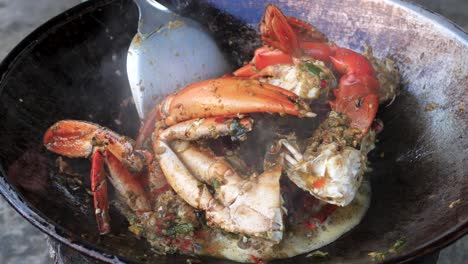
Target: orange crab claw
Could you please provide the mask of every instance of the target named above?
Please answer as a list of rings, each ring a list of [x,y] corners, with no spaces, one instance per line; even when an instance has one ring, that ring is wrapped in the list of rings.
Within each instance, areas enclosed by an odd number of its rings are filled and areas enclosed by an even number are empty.
[[[132,140],[124,138],[112,131],[93,123],[84,121],[72,120],[62,120],[51,126],[46,132],[44,136],[43,143],[46,148],[51,151],[61,155],[73,158],[82,157],[89,157],[93,152],[94,148],[104,146],[114,154],[122,159],[127,157],[131,153],[133,152]]]
[[[144,156],[139,152],[134,152],[133,140],[119,135],[111,130],[90,122],[74,120],[64,120],[56,123],[49,128],[44,135],[43,144],[49,150],[58,154],[72,158],[86,158],[93,154],[95,150],[104,149],[109,151],[125,164],[127,168],[133,171],[138,172],[144,168],[145,164]]]
[[[371,63],[362,55],[358,53],[348,49],[339,47],[336,47],[335,50],[334,55],[330,57],[337,71],[343,74],[348,74],[352,73],[362,75],[370,75],[374,76],[375,72],[373,68]]]
[[[375,76],[375,72],[369,61],[362,55],[350,50],[343,48],[337,48],[335,56],[331,57],[332,62],[337,70],[344,75],[341,78],[338,86],[338,90],[334,91],[336,99],[334,102],[330,102],[331,106],[335,111],[345,113],[351,120],[350,126],[361,130],[363,134],[366,134],[371,126],[378,109],[379,99],[378,95],[379,83]]]
[[[266,7],[264,15],[259,25],[259,27],[262,37],[262,41],[269,45],[279,49],[288,54],[295,55],[299,55],[298,53],[300,52],[299,43],[297,36],[290,24],[289,25],[288,20],[284,14],[275,6],[270,4]]]
[[[313,26],[302,20],[292,17],[286,17],[275,5],[267,5],[263,18],[259,25],[259,28],[262,35],[262,39],[266,44],[274,47],[288,54],[298,57],[302,55],[304,51],[301,46],[308,46],[303,42],[325,43],[328,41],[327,37]]]
[[[58,154],[70,157],[87,157],[92,154],[93,147],[91,143],[93,138],[96,134],[98,128],[95,124],[71,120],[63,120],[65,121],[60,121],[51,126],[46,132],[43,139],[44,146],[49,150]]]
[[[165,124],[169,126],[187,120],[198,118],[256,113],[264,112],[295,115],[298,116],[313,116],[308,107],[298,96],[290,92],[266,83],[262,83],[256,80],[233,78],[221,78],[203,81],[189,86],[177,94],[167,97],[158,107],[158,114],[159,118],[164,120]]]
[[[268,66],[278,64],[291,64],[293,63],[293,59],[290,55],[285,53],[280,50],[275,49],[271,49],[266,46],[264,46],[256,50],[254,58],[255,65],[259,71],[260,70],[261,70]]]
[[[280,50],[276,49],[272,49],[267,46],[262,46],[255,51],[254,57],[250,63],[240,68],[234,72],[234,76],[241,77],[251,77],[258,73],[261,70],[271,65],[282,64],[293,64],[293,59],[291,55],[287,54]]]
[[[305,55],[324,62],[330,62],[330,58],[334,53],[334,46],[329,45],[328,43],[308,42],[302,42],[301,41],[300,46],[304,54]]]
[[[250,62],[252,63],[247,64],[233,72],[233,75],[239,77],[243,77],[247,78],[251,76],[256,74],[258,71],[254,63]]]

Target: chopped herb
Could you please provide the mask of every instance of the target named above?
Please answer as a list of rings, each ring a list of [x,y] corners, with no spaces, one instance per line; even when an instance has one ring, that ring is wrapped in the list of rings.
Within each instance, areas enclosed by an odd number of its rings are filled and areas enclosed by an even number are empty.
[[[217,189],[220,188],[220,184],[218,180],[214,178],[214,180],[213,178],[211,182],[213,187],[213,188]]]
[[[235,140],[241,140],[245,139],[246,135],[246,129],[239,121],[239,119],[234,119],[231,124],[230,127],[230,134],[232,139]]]
[[[316,251],[315,251],[306,255],[306,257],[311,257],[325,259],[323,258],[328,258],[329,256],[328,252],[325,252],[318,250]]]
[[[385,253],[381,252],[371,252],[367,254],[372,258],[373,261],[383,261],[385,258]]]
[[[400,239],[396,241],[393,245],[388,251],[390,253],[396,253],[403,248],[406,243],[406,240],[404,239]]]
[[[386,251],[388,252],[371,252],[367,254],[372,258],[373,261],[383,261],[385,258],[387,253],[388,254],[394,254],[398,252],[405,246],[406,242],[406,240],[402,238],[403,239],[399,239]]]
[[[321,69],[313,64],[311,63],[308,63],[304,64],[304,67],[308,72],[320,77]]]
[[[172,234],[177,234],[188,233],[194,230],[192,224],[188,223],[185,224],[182,224],[169,228],[169,233]]]

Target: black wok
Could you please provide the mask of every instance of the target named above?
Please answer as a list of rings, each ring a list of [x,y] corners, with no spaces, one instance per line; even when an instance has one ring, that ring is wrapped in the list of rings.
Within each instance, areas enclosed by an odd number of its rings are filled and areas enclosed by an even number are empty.
[[[363,44],[371,44],[377,56],[391,56],[402,74],[404,88],[395,103],[380,111],[385,127],[376,150],[370,155],[373,171],[369,174],[373,191],[371,207],[360,225],[332,244],[322,249],[330,254],[329,262],[361,263],[373,262],[367,253],[387,251],[397,240],[403,239],[407,242],[398,252],[387,255],[385,262],[403,262],[445,246],[467,233],[468,225],[467,123],[468,71],[468,35],[443,19],[419,8],[397,1],[354,0],[350,1],[268,1],[278,4],[286,13],[311,22],[339,44],[355,49],[361,49]],[[108,236],[97,236],[91,202],[87,194],[89,163],[85,160],[69,160],[70,164],[82,177],[70,180],[58,175],[54,163],[57,156],[47,152],[41,146],[42,135],[51,124],[62,119],[81,119],[96,122],[128,136],[135,136],[140,124],[133,106],[124,102],[130,95],[125,69],[126,52],[137,26],[137,10],[131,1],[115,0],[101,0],[84,3],[49,21],[23,40],[0,65],[0,190],[3,196],[28,220],[43,231],[80,252],[108,262],[123,260],[134,262],[149,261],[185,263],[185,256],[153,257],[145,240],[139,240],[128,231],[125,219],[116,211],[111,211],[113,233]],[[215,1],[173,1],[169,3],[176,11],[191,16],[207,25],[235,67],[250,58],[259,41],[254,29],[245,24],[257,25],[267,1]],[[304,263],[311,261],[304,256],[298,256],[281,263]],[[210,263],[227,261],[207,259]]]

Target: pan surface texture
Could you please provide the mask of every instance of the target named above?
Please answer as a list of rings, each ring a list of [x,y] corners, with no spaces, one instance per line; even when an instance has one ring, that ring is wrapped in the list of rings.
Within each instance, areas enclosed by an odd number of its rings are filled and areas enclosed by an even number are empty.
[[[419,8],[397,1],[358,0],[272,1],[162,1],[177,12],[199,21],[209,29],[235,68],[251,58],[254,49],[260,45],[256,27],[267,3],[276,3],[287,15],[298,17],[315,25],[339,45],[362,51],[364,45],[371,45],[377,57],[387,56],[393,59],[402,74],[402,92],[393,104],[381,110],[380,117],[386,126],[375,149],[370,156],[373,171],[367,174],[371,181],[373,194],[370,208],[361,224],[333,243],[321,249],[330,255],[324,262],[373,263],[370,253],[385,253],[385,262],[399,262],[415,258],[445,246],[468,232],[468,142],[466,134],[468,128],[468,35],[443,19]],[[84,3],[49,21],[23,40],[0,65],[0,192],[26,219],[51,236],[81,252],[107,262],[127,261],[132,262],[186,263],[186,256],[155,256],[147,243],[127,230],[128,224],[115,208],[111,209],[112,234],[101,237],[97,234],[91,199],[87,193],[90,164],[85,159],[66,160],[77,176],[71,177],[59,173],[55,164],[58,156],[44,150],[41,143],[43,133],[53,123],[62,119],[80,119],[95,122],[127,136],[135,137],[140,123],[135,108],[129,100],[131,94],[125,70],[128,47],[136,31],[138,16],[136,6],[129,0],[99,0]],[[280,263],[308,263],[312,260],[302,255]],[[229,261],[206,258],[203,263],[229,263]],[[404,245],[395,250],[389,250],[398,242]]]

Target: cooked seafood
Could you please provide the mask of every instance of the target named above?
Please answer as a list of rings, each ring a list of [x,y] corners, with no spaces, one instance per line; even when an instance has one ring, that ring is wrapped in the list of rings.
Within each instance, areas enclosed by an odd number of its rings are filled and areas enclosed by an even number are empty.
[[[330,87],[335,85],[334,76],[325,64],[332,65],[341,76],[339,80],[337,89],[333,90],[335,100],[329,102],[332,109],[328,117],[311,138],[303,156],[298,148],[285,139],[281,141],[289,153],[285,157],[288,164],[287,174],[293,182],[319,199],[342,206],[349,204],[356,194],[366,168],[367,154],[373,147],[374,136],[371,127],[377,113],[379,102],[384,102],[391,98],[395,98],[399,75],[389,60],[384,63],[374,58],[370,49],[366,50],[366,57],[356,52],[330,43],[324,35],[303,21],[285,16],[275,6],[269,5],[266,10],[260,26],[263,41],[274,49],[265,46],[257,49],[252,62],[236,71],[234,75],[256,79],[270,83],[291,91],[308,100],[318,99],[321,94],[328,94]],[[331,131],[330,125],[337,122],[341,124],[333,128],[336,132]],[[355,148],[360,145],[361,151]]]
[[[149,115],[141,129],[136,142],[98,125],[84,121],[64,120],[52,125],[44,135],[44,145],[50,151],[72,158],[92,158],[91,185],[98,229],[102,235],[110,233],[109,205],[107,191],[106,174],[119,196],[117,205],[130,223],[129,229],[137,235],[145,237],[159,254],[177,253],[214,256],[245,262],[291,257],[328,244],[359,223],[369,205],[370,187],[364,176],[367,166],[367,153],[373,149],[376,135],[381,126],[374,123],[379,103],[395,98],[399,79],[398,73],[389,61],[382,63],[368,51],[365,56],[332,43],[314,27],[298,19],[284,16],[276,6],[269,5],[260,24],[262,39],[266,45],[256,50],[252,61],[229,76],[199,82],[188,86],[181,91],[165,98]],[[331,110],[316,130],[306,131],[307,139],[298,136],[293,125],[286,134],[280,132],[266,145],[240,147],[237,143],[254,135],[254,117],[260,119],[267,114],[276,114],[278,120],[293,116],[305,124],[318,115],[311,111],[311,105],[328,100],[332,90],[335,98],[330,102]],[[257,161],[242,160],[242,152],[257,147],[266,148],[261,171],[246,165]],[[230,138],[230,144],[234,146],[230,154],[212,147],[225,138]],[[276,127],[255,127],[273,131]]]

